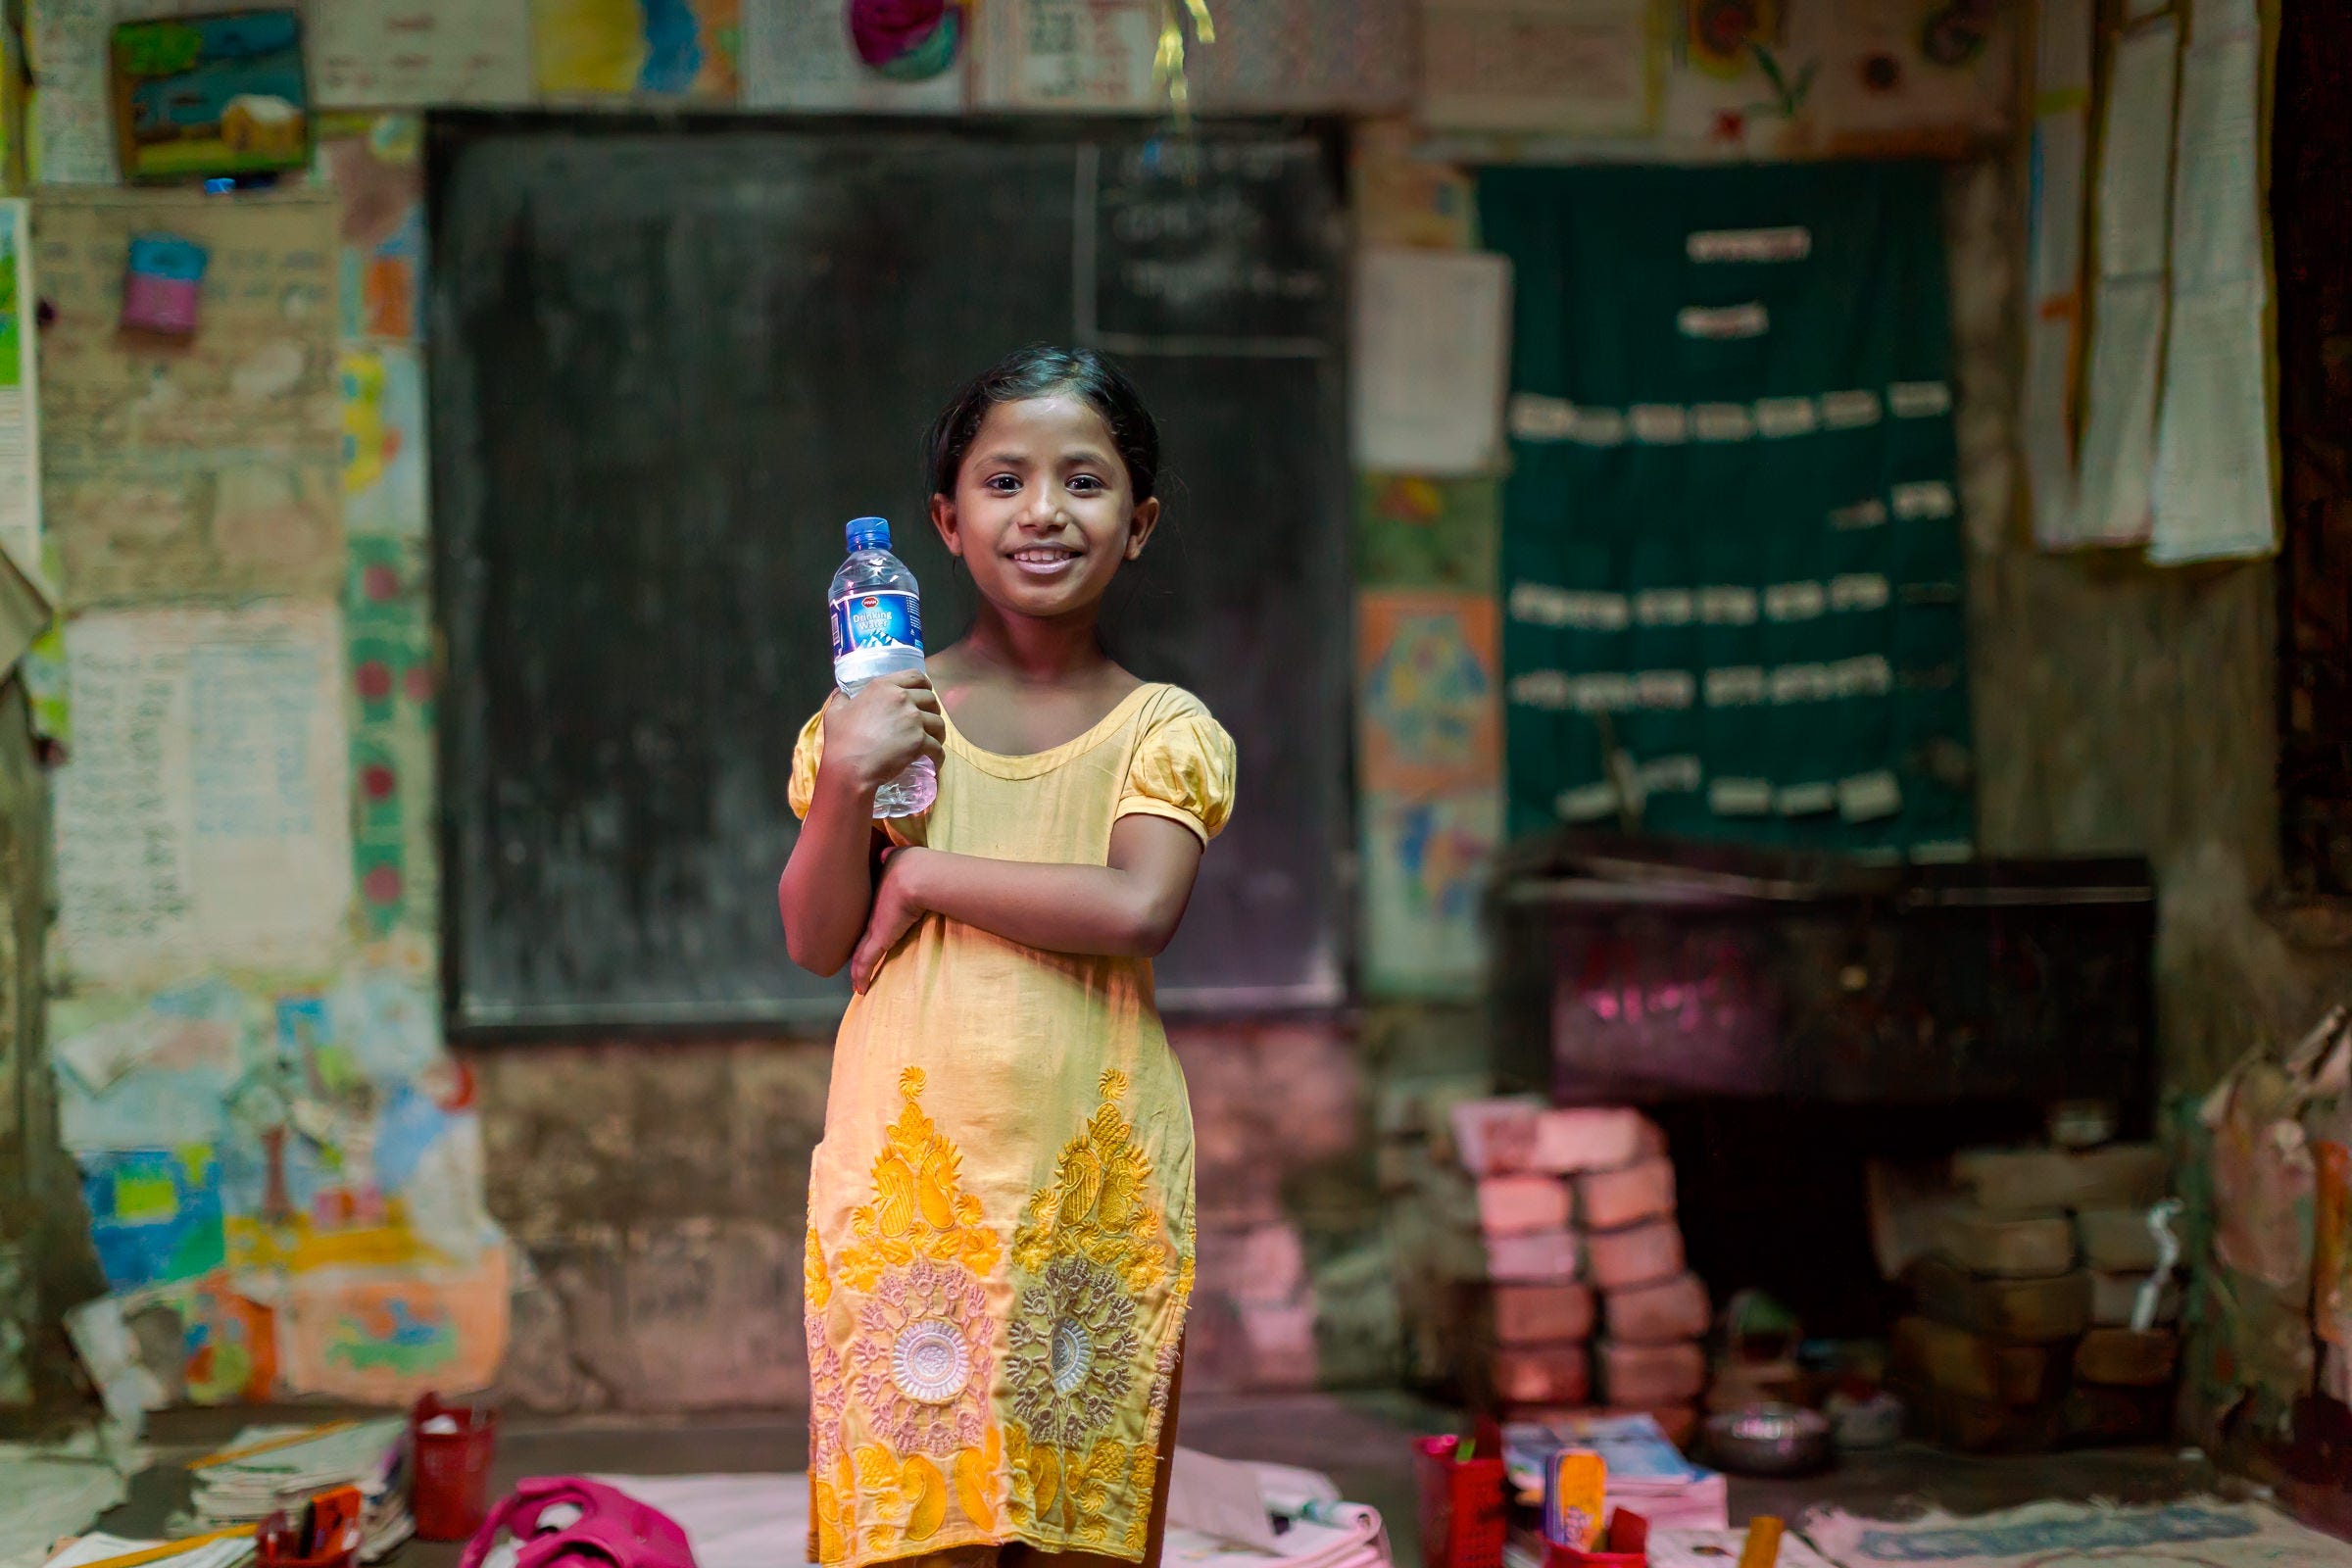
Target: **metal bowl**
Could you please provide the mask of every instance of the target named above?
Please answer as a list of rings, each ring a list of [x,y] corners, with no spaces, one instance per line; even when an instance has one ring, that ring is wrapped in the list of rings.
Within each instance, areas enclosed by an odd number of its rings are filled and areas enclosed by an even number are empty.
[[[1705,1427],[1709,1452],[1722,1470],[1754,1477],[1782,1477],[1805,1475],[1828,1467],[1832,1451],[1829,1422],[1816,1411],[1783,1403],[1761,1403],[1708,1417]]]

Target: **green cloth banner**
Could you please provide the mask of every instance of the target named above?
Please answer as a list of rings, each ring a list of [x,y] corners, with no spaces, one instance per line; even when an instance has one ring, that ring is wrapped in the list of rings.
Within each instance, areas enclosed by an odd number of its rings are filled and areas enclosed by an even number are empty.
[[[1511,475],[1505,487],[1501,543],[1510,832],[1517,835],[1567,822],[1686,837],[1940,858],[1968,853],[1972,835],[1961,540],[1938,170],[1913,164],[1697,168],[1500,169],[1479,176],[1481,234],[1515,266]]]

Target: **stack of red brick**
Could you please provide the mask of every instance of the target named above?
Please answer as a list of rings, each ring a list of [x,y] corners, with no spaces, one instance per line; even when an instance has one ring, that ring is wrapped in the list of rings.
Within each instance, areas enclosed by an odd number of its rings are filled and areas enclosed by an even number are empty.
[[[1484,1279],[1473,1286],[1470,1315],[1477,1341],[1461,1369],[1471,1396],[1512,1420],[1591,1407],[1653,1412],[1678,1443],[1689,1437],[1707,1373],[1702,1342],[1712,1319],[1705,1287],[1688,1271],[1676,1211],[1674,1173],[1660,1130],[1636,1111],[1618,1108],[1549,1108],[1513,1099],[1456,1103],[1450,1117],[1454,1157],[1476,1184],[1476,1213],[1485,1258]]]
[[[1907,1270],[1917,1312],[1896,1325],[1891,1370],[1922,1434],[1949,1446],[1978,1450],[2034,1450],[2070,1441],[2154,1441],[2170,1433],[2171,1388],[2178,1359],[2178,1295],[2160,1280],[2158,1326],[2136,1333],[2129,1326],[2140,1288],[2158,1267],[2160,1247],[2148,1214],[2165,1195],[2167,1165],[2151,1146],[2120,1145],[2085,1151],[2032,1149],[1962,1153],[1952,1163],[1955,1192],[1934,1219],[1935,1250]]]

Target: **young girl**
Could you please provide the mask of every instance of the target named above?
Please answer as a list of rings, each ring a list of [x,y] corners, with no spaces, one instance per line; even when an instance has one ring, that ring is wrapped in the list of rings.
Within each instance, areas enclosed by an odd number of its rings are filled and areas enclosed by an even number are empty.
[[[1124,374],[1092,353],[1035,349],[1012,356],[963,389],[930,433],[931,519],[982,601],[970,635],[929,662],[929,675],[878,680],[810,720],[795,753],[790,804],[805,820],[779,897],[792,957],[819,974],[850,966],[856,996],[839,1032],[823,1140],[812,1158],[806,1283],[811,1403],[812,1557],[849,1568],[909,1556],[1158,1560],[1184,1320],[1194,1270],[1193,1133],[1184,1083],[1154,1009],[1151,961],[1179,926],[1205,845],[1225,823],[1234,796],[1235,747],[1196,698],[1123,670],[1100,647],[1097,614],[1113,576],[1150,542],[1158,516],[1155,426]],[[939,760],[938,799],[923,818],[875,823],[874,792],[919,756]]]

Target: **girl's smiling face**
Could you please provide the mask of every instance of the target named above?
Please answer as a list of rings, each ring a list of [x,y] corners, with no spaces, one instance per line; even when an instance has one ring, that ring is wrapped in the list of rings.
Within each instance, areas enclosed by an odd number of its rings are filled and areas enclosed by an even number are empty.
[[[954,496],[933,496],[932,518],[950,553],[964,561],[978,592],[1002,611],[1050,621],[1090,610],[1102,600],[1120,564],[1141,555],[1159,515],[1156,498],[1136,503],[1131,480],[1104,418],[1079,397],[1055,395],[999,404],[987,411],[957,473]]]

